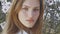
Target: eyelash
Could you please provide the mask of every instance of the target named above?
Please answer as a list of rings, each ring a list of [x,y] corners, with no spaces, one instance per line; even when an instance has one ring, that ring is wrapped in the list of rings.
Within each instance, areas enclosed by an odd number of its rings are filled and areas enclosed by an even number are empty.
[[[39,11],[39,9],[34,9],[34,11]]]
[[[23,10],[28,11],[28,8],[22,8]],[[33,9],[33,11],[39,11],[39,9]]]
[[[27,11],[29,9],[27,8],[22,8],[22,9]]]

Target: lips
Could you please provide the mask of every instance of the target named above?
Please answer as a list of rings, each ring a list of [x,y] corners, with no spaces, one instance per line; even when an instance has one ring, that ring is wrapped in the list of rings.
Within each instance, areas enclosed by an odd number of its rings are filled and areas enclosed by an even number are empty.
[[[32,19],[30,20],[25,20],[31,23],[35,21]]]

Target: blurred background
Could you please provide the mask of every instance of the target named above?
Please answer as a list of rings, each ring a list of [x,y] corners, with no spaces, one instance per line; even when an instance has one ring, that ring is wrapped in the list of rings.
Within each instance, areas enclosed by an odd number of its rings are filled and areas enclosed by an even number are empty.
[[[60,0],[44,0],[44,25],[42,31],[43,34],[60,34]],[[0,0],[0,31],[1,33],[4,28],[4,24],[6,23],[5,19],[6,21],[6,17],[8,9],[9,9],[12,2],[12,0]]]

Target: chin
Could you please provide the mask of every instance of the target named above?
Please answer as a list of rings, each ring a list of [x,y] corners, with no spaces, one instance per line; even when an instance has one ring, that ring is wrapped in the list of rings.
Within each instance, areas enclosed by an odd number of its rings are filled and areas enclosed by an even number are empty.
[[[27,28],[32,28],[34,26],[27,26]]]

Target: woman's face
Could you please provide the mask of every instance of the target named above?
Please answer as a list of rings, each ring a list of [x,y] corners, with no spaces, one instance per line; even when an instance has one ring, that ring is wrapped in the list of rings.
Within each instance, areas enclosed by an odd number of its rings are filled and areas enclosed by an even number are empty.
[[[20,21],[24,26],[28,28],[32,28],[35,24],[40,14],[39,15],[40,9],[40,4],[38,0],[25,0],[25,2],[23,4],[21,9],[18,14],[18,17]]]

